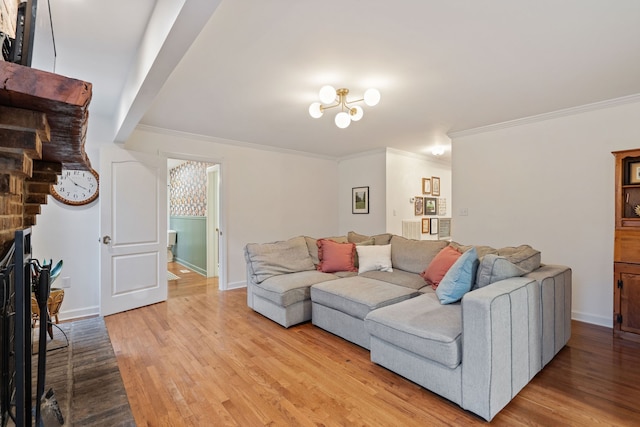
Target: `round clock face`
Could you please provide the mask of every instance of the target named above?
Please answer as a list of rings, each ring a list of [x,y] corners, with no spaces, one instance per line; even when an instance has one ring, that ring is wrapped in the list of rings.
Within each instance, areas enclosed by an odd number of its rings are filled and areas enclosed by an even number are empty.
[[[62,202],[69,205],[82,205],[87,204],[95,200],[98,196],[99,184],[99,180],[97,172],[93,169],[89,170],[75,170],[63,169],[62,174],[59,178],[57,184],[51,187],[53,197]]]

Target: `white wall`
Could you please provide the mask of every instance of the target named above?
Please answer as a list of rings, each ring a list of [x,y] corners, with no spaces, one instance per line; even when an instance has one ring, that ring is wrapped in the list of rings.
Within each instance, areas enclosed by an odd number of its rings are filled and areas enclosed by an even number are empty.
[[[387,149],[386,180],[387,191],[386,222],[386,231],[398,235],[402,235],[402,220],[420,220],[424,218],[451,218],[451,170],[450,166],[430,159],[427,157],[396,150]],[[433,176],[439,177],[441,190],[439,198],[446,198],[447,208],[447,214],[443,216],[416,216],[414,204],[409,202],[412,197],[435,197],[422,194],[422,178],[432,178]],[[423,234],[421,239],[426,240],[438,239],[438,235]]]
[[[336,161],[294,153],[261,149],[245,144],[235,142],[138,127],[126,145],[128,149],[152,153],[167,153],[169,157],[180,158],[181,154],[213,160],[221,164],[221,228],[223,235],[222,244],[226,244],[227,258],[227,278],[229,288],[245,285],[246,275],[243,247],[250,242],[265,242],[285,239],[299,235],[321,236],[334,235],[338,229],[338,207],[336,193],[338,186],[338,166]]]
[[[65,296],[59,316],[61,320],[99,314],[99,199],[86,206],[67,206],[48,196],[48,204],[41,206],[41,214],[37,216],[32,236],[33,256],[39,260],[51,259],[55,262],[63,259],[63,269],[60,276],[52,286],[61,288],[63,279],[69,277],[70,287],[65,289]],[[110,121],[92,114],[89,123],[85,149],[94,169],[99,172],[99,147],[110,142],[111,128]]]
[[[386,172],[386,150],[378,150],[339,160],[339,185],[338,189],[339,229],[339,235],[345,235],[350,231],[368,235],[378,234],[386,232]],[[370,199],[369,214],[352,214],[352,188],[357,187],[364,187],[368,185]]]
[[[453,239],[465,244],[486,244],[496,247],[526,243],[541,250],[543,263],[569,265],[573,271],[573,300],[572,315],[574,319],[611,327],[613,307],[614,161],[611,151],[640,147],[640,101],[568,115],[467,136],[453,136],[453,196],[454,216]],[[458,215],[463,208],[468,209],[468,216]]]

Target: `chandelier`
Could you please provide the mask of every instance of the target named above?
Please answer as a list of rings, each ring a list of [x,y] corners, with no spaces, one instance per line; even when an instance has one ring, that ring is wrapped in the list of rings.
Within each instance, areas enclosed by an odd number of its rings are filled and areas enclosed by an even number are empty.
[[[319,95],[320,102],[315,102],[310,105],[309,110],[309,114],[314,118],[318,118],[322,116],[325,110],[337,107],[340,107],[340,111],[335,115],[335,123],[337,127],[343,129],[348,127],[352,121],[359,121],[363,116],[363,111],[362,107],[358,105],[352,106],[352,104],[363,102],[369,106],[376,106],[380,100],[380,94],[378,90],[371,88],[365,91],[363,98],[354,100],[346,100],[350,90],[346,88],[341,88],[337,90],[331,86],[327,85],[320,88]]]

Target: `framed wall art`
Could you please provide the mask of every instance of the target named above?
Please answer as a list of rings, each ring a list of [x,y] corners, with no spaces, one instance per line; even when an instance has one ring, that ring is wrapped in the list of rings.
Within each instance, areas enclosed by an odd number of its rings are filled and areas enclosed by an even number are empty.
[[[436,215],[437,213],[437,198],[428,197],[424,197],[424,214],[427,215]]]
[[[430,218],[422,218],[422,233],[424,234],[428,234],[430,231],[430,227],[429,229],[430,223]]]
[[[440,196],[440,178],[438,177],[432,177],[431,180],[431,190],[432,190],[431,194],[434,196]]]
[[[369,187],[367,186],[365,187],[356,187],[352,188],[352,214],[369,214]]]
[[[631,184],[635,184],[640,183],[640,162],[636,162],[634,163],[630,163],[629,166],[629,183]]]
[[[430,234],[435,235],[436,233],[437,235],[439,230],[438,227],[438,218],[430,218]]]
[[[424,198],[422,197],[416,196],[415,198],[414,205],[414,209],[415,215],[423,215],[424,211]]]
[[[429,178],[422,178],[422,190],[423,194],[431,194],[431,179]]]
[[[440,239],[446,238],[450,238],[451,236],[451,218],[440,218],[438,222],[438,234]]]

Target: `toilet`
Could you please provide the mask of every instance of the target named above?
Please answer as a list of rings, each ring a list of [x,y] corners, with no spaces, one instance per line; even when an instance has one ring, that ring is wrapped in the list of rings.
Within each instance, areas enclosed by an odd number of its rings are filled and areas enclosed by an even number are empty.
[[[174,230],[168,230],[167,249],[167,262],[172,262],[174,258],[174,256],[172,250],[173,246],[176,244],[177,236],[177,232]]]

